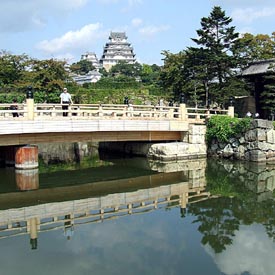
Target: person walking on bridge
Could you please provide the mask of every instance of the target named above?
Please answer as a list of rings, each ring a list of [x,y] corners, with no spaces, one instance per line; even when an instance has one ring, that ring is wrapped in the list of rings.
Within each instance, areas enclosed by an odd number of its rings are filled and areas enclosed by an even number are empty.
[[[62,105],[62,110],[68,110],[68,106],[69,104],[73,104],[70,93],[68,93],[67,88],[64,88],[62,93],[60,95],[60,102]],[[68,116],[68,112],[63,112],[63,116]]]

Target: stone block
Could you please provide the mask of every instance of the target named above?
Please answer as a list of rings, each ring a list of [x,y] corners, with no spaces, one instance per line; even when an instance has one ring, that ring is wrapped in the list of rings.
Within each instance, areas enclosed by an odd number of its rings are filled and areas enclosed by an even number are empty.
[[[233,150],[233,149],[229,143],[223,150],[223,154],[222,152],[223,157],[227,158],[231,158],[229,157],[233,156],[234,151]]]
[[[272,130],[268,130],[266,134],[266,142],[273,144],[275,144],[275,130],[271,129]]]
[[[205,136],[203,135],[189,135],[189,143],[196,144],[205,144]]]
[[[266,141],[266,130],[257,128],[256,130],[255,128],[256,132],[256,136],[258,141]]]
[[[257,139],[257,135],[255,130],[248,130],[245,134],[245,140],[248,142],[256,141]]]
[[[268,150],[266,153],[266,158],[270,160],[273,158],[275,158],[275,151],[271,150]]]
[[[194,135],[205,135],[206,133],[206,126],[204,125],[198,125],[190,124],[189,127],[189,134]]]
[[[260,119],[256,119],[252,121],[251,124],[253,128],[260,128],[267,129],[271,129],[275,128],[273,126],[273,122],[268,120]]]
[[[265,161],[266,161],[266,157],[265,153],[260,150],[253,150],[251,151],[250,152],[250,161],[258,162]]]

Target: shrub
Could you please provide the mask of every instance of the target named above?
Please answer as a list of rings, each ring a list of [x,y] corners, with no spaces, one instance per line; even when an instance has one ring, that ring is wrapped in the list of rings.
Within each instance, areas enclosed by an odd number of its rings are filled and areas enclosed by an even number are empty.
[[[243,133],[250,127],[251,119],[252,118],[234,118],[227,116],[221,116],[215,115],[217,116],[213,116],[208,120],[207,124],[206,139],[208,144],[210,144],[213,139],[217,139],[221,142],[228,142],[230,138],[235,137],[237,137]]]

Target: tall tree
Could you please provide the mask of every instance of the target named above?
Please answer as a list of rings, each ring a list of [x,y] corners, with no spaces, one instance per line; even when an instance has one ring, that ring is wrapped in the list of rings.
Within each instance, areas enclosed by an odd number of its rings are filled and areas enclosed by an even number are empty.
[[[162,54],[165,57],[163,58],[164,64],[160,73],[160,84],[164,90],[166,90],[168,94],[173,94],[174,98],[177,100],[182,92],[183,94],[186,81],[184,77],[184,61],[186,57],[186,55],[184,51],[182,51],[177,54],[170,53],[169,51],[163,51]]]
[[[203,17],[201,20],[201,29],[197,30],[198,38],[193,38],[192,40],[206,51],[201,53],[205,53],[200,57],[205,60],[204,67],[204,71],[208,73],[211,78],[212,83],[216,82],[218,83],[217,90],[214,94],[223,93],[223,101],[225,98],[225,93],[223,89],[226,85],[227,80],[234,74],[234,70],[231,70],[236,67],[237,63],[235,56],[233,54],[234,46],[238,39],[239,34],[235,30],[235,26],[230,26],[232,19],[226,16],[224,11],[219,6],[215,6],[211,12],[209,17]]]

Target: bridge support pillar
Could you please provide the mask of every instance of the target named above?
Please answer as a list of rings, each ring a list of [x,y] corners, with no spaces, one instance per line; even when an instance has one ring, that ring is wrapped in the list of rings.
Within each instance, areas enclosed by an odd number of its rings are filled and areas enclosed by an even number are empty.
[[[33,146],[26,145],[28,146],[24,146],[17,148],[15,155],[15,168],[20,169],[31,169],[38,168],[38,148],[39,147],[31,145]]]

